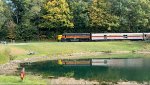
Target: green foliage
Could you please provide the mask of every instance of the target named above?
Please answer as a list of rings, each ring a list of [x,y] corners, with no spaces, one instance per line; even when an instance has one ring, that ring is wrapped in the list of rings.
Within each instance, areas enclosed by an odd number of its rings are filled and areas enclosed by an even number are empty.
[[[38,17],[42,14],[40,13],[43,5],[45,1],[46,0],[26,0],[20,1],[16,0],[12,0],[12,3],[15,5],[13,5],[15,9],[14,12],[14,17],[15,15],[14,21],[15,21],[17,25],[16,29],[17,27],[16,31],[17,30],[16,32],[17,38],[15,39],[20,40],[26,40],[24,41],[30,40],[34,40],[36,39],[37,41],[38,37],[37,39],[38,35],[38,25],[37,27]]]
[[[15,23],[11,20],[10,20],[6,23],[7,33],[7,38],[10,39],[12,40],[10,41],[15,40],[16,36],[15,31],[16,31],[15,27]]]
[[[0,0],[0,19],[1,17],[0,22],[0,40],[5,40],[7,37],[7,30],[9,29],[6,27],[11,25],[9,24],[7,24],[11,19],[12,21],[11,14],[12,16],[10,8],[6,3],[5,0]],[[13,28],[13,27],[12,26],[12,28]]]
[[[2,56],[4,59],[4,61],[8,61],[9,60],[10,61],[15,59],[17,57],[13,55],[12,56],[10,48],[5,48],[4,52],[2,52]]]
[[[57,34],[61,34],[65,32],[78,32],[82,33],[87,32],[149,32],[150,30],[150,1],[148,0],[22,0],[0,0],[0,18],[1,16],[0,23],[0,40],[20,40],[18,41],[26,40],[24,41],[32,40],[36,40],[54,38]],[[72,28],[74,29],[69,29]]]
[[[41,23],[41,27],[47,28],[52,29],[50,28],[55,28],[59,29],[65,27],[72,28],[74,26],[72,22],[72,18],[73,18],[71,15],[71,14],[68,3],[67,4],[66,0],[51,0],[53,1],[48,1],[44,6],[44,10],[45,12],[43,16],[42,16],[44,20],[44,23]]]
[[[8,9],[7,8],[6,2],[5,4],[4,0],[0,0],[0,18],[1,16],[0,23],[0,30],[4,24],[7,20],[7,17],[8,19],[6,12],[7,14]],[[5,16],[5,14],[6,14],[6,15]]]
[[[70,0],[72,1],[69,0],[69,2],[70,8],[73,13],[74,29],[75,27],[74,31],[75,29],[75,32],[84,32],[82,31],[86,32],[89,25],[89,21],[88,10],[88,5],[89,7],[88,3],[90,3],[82,0]]]
[[[150,23],[149,25],[150,21],[150,15],[149,17],[150,13],[150,1],[148,0],[108,0],[112,3],[112,7],[111,9],[113,14],[114,14],[120,17],[120,27],[119,31],[122,32],[145,32],[149,30],[150,26],[149,27]]]
[[[110,14],[108,10],[111,8],[111,3],[110,3],[106,0],[99,0],[101,1],[97,0],[93,0],[93,2],[92,2],[90,7],[89,10],[90,24],[91,27],[96,28],[100,28],[98,29],[105,28],[105,31],[110,30],[111,30],[111,27],[118,27],[119,25],[119,21],[118,23],[119,18],[117,16]]]
[[[17,40],[26,41],[34,40],[38,40],[38,32],[37,34],[38,30],[37,29],[33,27],[32,29],[32,27],[24,29],[21,25],[20,27],[18,27],[16,31],[18,38],[17,36]],[[24,26],[24,25],[23,24],[23,26]]]

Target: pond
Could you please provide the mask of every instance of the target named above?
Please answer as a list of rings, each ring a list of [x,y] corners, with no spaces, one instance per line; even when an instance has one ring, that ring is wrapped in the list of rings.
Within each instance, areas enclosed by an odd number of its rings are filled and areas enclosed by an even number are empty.
[[[98,59],[84,59],[66,60],[61,60],[61,65],[59,65],[57,60],[49,61],[38,62],[30,63],[26,63],[25,65],[26,71],[41,75],[46,78],[49,76],[62,77],[69,77],[77,79],[95,80],[100,81],[116,81],[120,80],[137,81],[141,82],[144,81],[150,81],[150,58],[123,58],[125,59],[111,58],[100,59],[96,58]],[[59,61],[60,63],[60,60]]]

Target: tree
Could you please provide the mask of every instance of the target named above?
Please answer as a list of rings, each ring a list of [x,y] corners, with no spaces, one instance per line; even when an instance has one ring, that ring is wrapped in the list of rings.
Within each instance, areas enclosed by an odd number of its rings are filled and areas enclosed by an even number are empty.
[[[45,1],[47,0],[22,0],[24,1],[20,0],[12,0],[12,8],[14,9],[11,9],[15,11],[13,11],[14,13],[14,20],[17,25],[17,39],[22,40],[34,40],[38,38],[38,28],[37,24],[38,20],[41,15],[41,11]]]
[[[63,28],[73,28],[74,26],[73,22],[72,21],[73,17],[70,11],[68,3],[67,4],[66,0],[50,0],[45,4],[44,9],[44,13],[42,17],[43,18],[43,22],[40,24],[41,28],[45,28],[52,29],[57,33],[59,31],[63,30]]]
[[[88,10],[88,6],[89,2],[81,0],[70,0],[72,1],[69,0],[70,5],[69,3],[70,7],[70,8],[73,13],[73,18],[74,26],[75,30],[74,28],[75,32],[87,32],[88,30],[89,23]]]
[[[1,0],[0,1],[0,18],[1,16],[0,23],[0,29],[6,20],[7,19],[5,15],[4,14],[5,10],[4,6],[4,2]]]
[[[1,16],[0,23],[0,40],[6,40],[7,36],[8,32],[7,34],[7,29],[9,28],[5,27],[10,25],[6,24],[11,20],[12,20],[12,16],[11,18],[12,13],[10,8],[5,1],[6,0],[0,0],[0,18]]]
[[[89,6],[89,11],[90,25],[93,30],[95,27],[96,31],[95,29],[96,33],[98,29],[99,30],[102,32],[108,31],[112,29],[110,28],[115,28],[119,26],[119,21],[118,23],[119,18],[116,16],[111,14],[109,9],[111,8],[111,3],[110,3],[106,0],[93,0],[90,7]]]
[[[6,22],[8,23],[5,24],[5,26],[7,30],[7,38],[10,39],[10,40],[12,43],[14,39],[15,41],[16,36],[15,31],[17,30],[15,29],[16,27],[15,28],[16,24],[11,20],[10,20]]]
[[[112,13],[120,17],[120,27],[119,32],[145,32],[149,30],[150,26],[150,15],[149,17],[150,13],[150,1],[148,0],[109,0],[112,4],[111,11],[112,9]]]

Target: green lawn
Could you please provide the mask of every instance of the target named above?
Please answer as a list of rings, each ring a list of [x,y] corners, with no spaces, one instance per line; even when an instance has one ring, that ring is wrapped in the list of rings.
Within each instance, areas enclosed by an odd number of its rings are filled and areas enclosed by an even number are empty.
[[[3,53],[0,52],[0,64],[7,62],[8,62],[8,60],[7,56]]]
[[[16,45],[16,47],[22,48],[28,50],[32,50],[37,52],[41,54],[59,54],[64,53],[64,54],[68,53],[77,52],[92,52],[109,51],[125,51],[140,50],[145,49],[150,50],[150,45],[147,43],[142,42],[138,42],[122,41],[124,42],[119,41],[117,42],[50,42],[34,43],[28,43],[25,45]]]
[[[29,75],[25,77],[23,81],[21,80],[19,76],[10,76],[0,75],[0,85],[2,84],[3,85],[3,84],[8,85],[13,85],[11,84],[16,85],[35,85],[33,84],[40,85],[46,85],[46,81],[44,80],[41,79],[43,78],[38,78],[37,76],[33,76]]]
[[[21,59],[29,57],[47,56],[53,57],[52,56],[68,54],[74,53],[91,52],[113,52],[111,53],[118,51],[131,51],[129,52],[138,51],[150,51],[150,44],[146,42],[142,41],[104,41],[102,42],[42,42],[24,43],[20,43],[4,45],[0,45],[3,49],[0,48],[0,52],[5,50],[8,49],[10,50],[10,54],[16,57],[14,58],[17,59]],[[28,51],[34,51],[35,53],[35,55],[27,55]],[[4,54],[1,54],[0,57],[1,60],[6,59]]]

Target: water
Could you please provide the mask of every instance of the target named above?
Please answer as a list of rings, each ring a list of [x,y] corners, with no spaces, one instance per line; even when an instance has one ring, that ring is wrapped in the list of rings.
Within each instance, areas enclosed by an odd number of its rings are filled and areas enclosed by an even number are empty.
[[[85,61],[89,61],[89,59],[75,60],[65,60],[62,62],[67,61],[74,61],[78,62],[75,64],[74,63],[70,65],[59,65],[58,66],[57,61],[48,61],[31,63],[30,65],[25,65],[26,71],[36,73],[34,74],[39,74],[47,78],[48,76],[63,77],[72,77],[78,79],[94,80],[101,81],[117,81],[121,79],[121,80],[138,81],[140,82],[145,81],[150,81],[150,58],[136,58],[132,59],[101,59],[102,60],[100,64],[99,65],[95,65],[91,63],[88,65],[86,65],[90,63],[85,63]],[[84,65],[80,65],[76,64],[79,63],[78,61],[84,61]],[[92,61],[91,58],[90,61]],[[104,62],[102,61],[104,60]],[[105,64],[102,64],[103,63]]]

